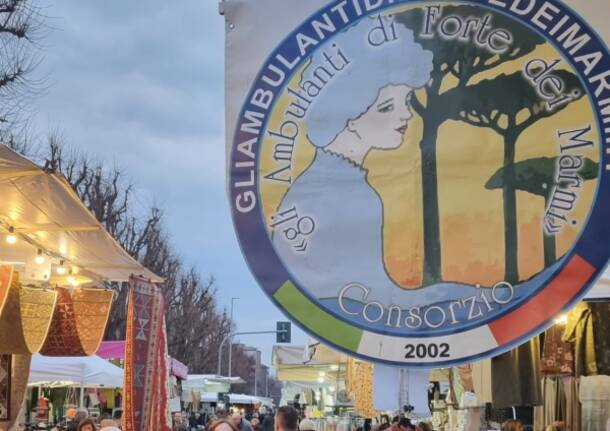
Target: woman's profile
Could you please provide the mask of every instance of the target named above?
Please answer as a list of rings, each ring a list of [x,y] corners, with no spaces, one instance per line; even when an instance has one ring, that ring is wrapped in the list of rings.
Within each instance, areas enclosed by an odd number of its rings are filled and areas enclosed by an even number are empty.
[[[376,300],[387,306],[398,292],[405,292],[393,282],[385,269],[383,255],[383,202],[367,181],[367,171],[362,165],[372,149],[391,150],[401,146],[411,118],[410,101],[413,91],[427,83],[432,67],[432,54],[415,42],[411,31],[394,23],[392,18],[366,18],[333,38],[333,45],[341,49],[349,60],[349,64],[329,82],[313,102],[304,120],[309,141],[317,148],[313,162],[293,183],[284,197],[278,213],[294,207],[300,217],[307,216],[312,220],[312,231],[307,237],[307,250],[299,251],[279,232],[274,232],[273,239],[276,250],[297,280],[303,283],[309,294],[319,299],[334,299],[345,286],[356,283],[363,287],[350,291],[346,295],[360,301]],[[378,28],[380,21],[393,30],[384,43],[369,44],[371,32]],[[322,63],[322,53],[315,53],[301,76],[301,83],[311,78],[317,65]]]

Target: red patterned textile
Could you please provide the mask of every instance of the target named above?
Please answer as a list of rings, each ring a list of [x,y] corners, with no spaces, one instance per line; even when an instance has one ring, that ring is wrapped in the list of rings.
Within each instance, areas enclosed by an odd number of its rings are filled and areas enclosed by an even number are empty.
[[[76,325],[74,309],[70,292],[64,288],[56,288],[58,297],[50,329],[40,354],[47,356],[86,356],[86,353],[82,347]]]
[[[94,354],[100,346],[107,324],[113,298],[113,291],[96,288],[92,289],[86,288],[74,288],[71,294],[66,288],[56,288],[58,299],[54,312],[51,326],[41,353],[47,356],[86,356]]]
[[[9,421],[11,418],[11,396],[11,362],[12,356],[9,354],[0,355],[0,421]]]
[[[168,390],[169,370],[167,362],[167,345],[166,341],[163,298],[158,287],[146,280],[131,276],[130,283],[131,287],[128,306],[125,369],[123,431],[170,431]]]
[[[13,271],[12,265],[0,265],[0,312],[1,312],[5,304],[8,297],[9,292],[11,285],[11,278]]]

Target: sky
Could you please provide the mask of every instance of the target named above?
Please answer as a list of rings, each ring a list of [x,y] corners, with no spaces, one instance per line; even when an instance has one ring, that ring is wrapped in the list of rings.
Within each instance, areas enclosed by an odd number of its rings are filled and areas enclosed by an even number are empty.
[[[48,28],[41,43],[42,60],[36,73],[45,77],[45,90],[37,99],[33,122],[37,134],[59,133],[69,145],[107,163],[121,167],[137,187],[137,205],[141,210],[158,203],[164,208],[167,227],[176,250],[189,265],[195,265],[204,276],[214,275],[220,306],[229,309],[232,297],[237,297],[234,316],[238,331],[274,330],[276,320],[287,320],[264,294],[250,273],[240,251],[233,229],[225,187],[224,86],[224,20],[219,14],[217,0],[183,0],[172,2],[157,0],[142,2],[119,0],[90,1],[76,0],[47,0],[44,11]],[[262,349],[263,363],[270,364],[275,335],[237,337],[239,341]],[[293,325],[293,343],[304,344],[306,336]]]

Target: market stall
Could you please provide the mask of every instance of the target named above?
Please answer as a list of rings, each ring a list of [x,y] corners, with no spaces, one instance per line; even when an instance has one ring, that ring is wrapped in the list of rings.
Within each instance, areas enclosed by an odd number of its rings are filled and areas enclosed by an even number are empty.
[[[294,405],[312,417],[319,417],[325,414],[339,414],[338,407],[351,408],[351,402],[345,392],[346,367],[348,360],[347,356],[339,353],[327,347],[313,339],[309,339],[307,346],[274,346],[272,354],[272,363],[276,370],[278,379],[283,382],[281,405],[290,404]]]
[[[3,245],[0,249],[0,369],[3,377],[0,381],[0,429],[9,428],[16,420],[21,409],[30,366],[34,367],[34,380],[29,383],[69,381],[77,386],[98,375],[107,382],[97,381],[100,385],[119,387],[123,385],[122,378],[111,365],[98,358],[88,358],[98,370],[87,368],[86,363],[60,363],[37,355],[32,361],[31,355],[41,354],[56,357],[90,356],[97,351],[104,335],[114,298],[114,292],[109,289],[110,282],[133,282],[135,276],[151,285],[150,291],[157,291],[153,284],[163,280],[138,263],[120,246],[86,207],[68,182],[62,175],[43,169],[6,146],[0,145],[0,238]],[[45,379],[44,370],[47,366],[49,371]]]
[[[123,369],[112,364],[96,355],[83,357],[48,357],[40,355],[33,355],[31,369],[28,381],[28,386],[45,386],[54,387],[65,386],[121,388],[123,387]]]

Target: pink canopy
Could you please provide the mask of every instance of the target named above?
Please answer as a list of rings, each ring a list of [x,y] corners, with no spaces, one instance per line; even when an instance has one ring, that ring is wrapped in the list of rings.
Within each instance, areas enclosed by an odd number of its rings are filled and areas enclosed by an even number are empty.
[[[105,359],[125,359],[125,341],[103,341],[98,350],[97,355]],[[188,375],[188,367],[184,364],[174,358],[170,358],[170,370],[171,374],[181,379],[185,380]]]

